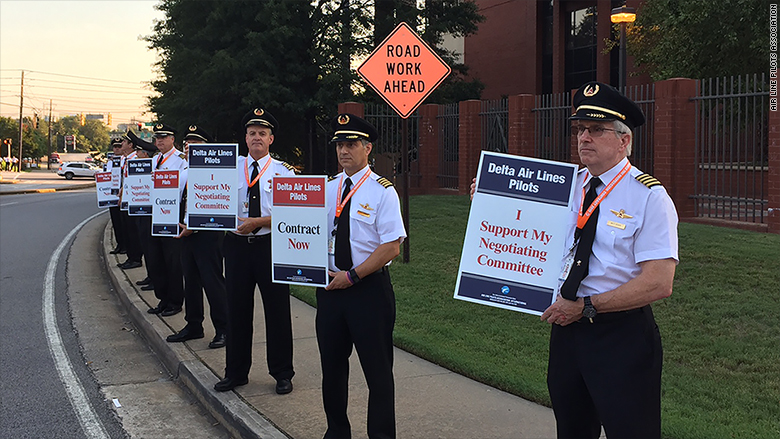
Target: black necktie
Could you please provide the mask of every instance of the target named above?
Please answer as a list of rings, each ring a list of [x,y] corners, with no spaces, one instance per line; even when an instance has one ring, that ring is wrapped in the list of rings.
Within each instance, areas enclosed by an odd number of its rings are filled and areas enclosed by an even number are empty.
[[[249,208],[249,217],[261,217],[260,198],[260,193],[259,189],[260,185],[260,181],[256,181],[255,184],[248,188]],[[253,172],[251,176],[250,182],[255,180],[258,175],[258,165],[256,161],[252,163],[253,167]],[[256,234],[261,228],[257,228],[251,233]]]
[[[345,204],[337,221],[335,248],[335,264],[340,270],[347,271],[351,269],[353,264],[351,255],[350,240],[350,224],[349,220],[350,214],[351,198]],[[345,187],[340,200],[344,200],[348,195],[352,185],[351,179],[347,178],[345,183]]]
[[[162,159],[164,158],[164,154],[160,154],[158,157],[158,162],[155,168],[156,169],[160,169],[161,166],[163,161]]]
[[[589,259],[591,255],[599,212],[599,206],[597,206],[581,231],[578,229],[575,230],[575,239],[579,239],[573,263],[568,276],[561,288],[561,295],[565,298],[571,300],[576,300],[576,294],[582,280],[588,275]],[[598,177],[593,177],[590,182],[590,188],[586,194],[582,209],[583,214],[590,206],[598,195],[596,188],[602,183]]]

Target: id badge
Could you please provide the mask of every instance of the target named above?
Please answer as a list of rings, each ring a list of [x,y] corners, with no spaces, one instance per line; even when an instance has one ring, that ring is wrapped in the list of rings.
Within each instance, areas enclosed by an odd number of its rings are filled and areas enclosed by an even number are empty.
[[[331,234],[331,235],[328,240],[328,254],[331,255],[335,255],[335,234]]]
[[[242,201],[242,208],[241,212],[243,217],[248,217],[249,211],[249,205],[248,201],[244,201],[243,203]]]
[[[561,273],[558,280],[559,281],[558,292],[567,278],[573,265],[575,257],[577,244],[574,244],[569,250],[563,262],[562,266]]]

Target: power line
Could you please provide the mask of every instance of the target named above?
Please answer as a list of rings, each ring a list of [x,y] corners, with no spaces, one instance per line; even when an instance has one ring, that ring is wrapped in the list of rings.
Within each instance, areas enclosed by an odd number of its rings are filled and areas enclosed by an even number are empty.
[[[57,87],[42,85],[38,85],[35,87],[40,88],[62,90],[79,91],[95,93],[104,93],[119,94],[138,95],[142,95],[139,93],[117,91],[99,90],[79,89],[75,88]],[[31,87],[33,85],[27,85]]]
[[[43,82],[54,83],[75,85],[79,85],[91,87],[98,87],[118,89],[127,90],[138,90],[137,88],[105,85],[97,84],[89,84],[76,82],[64,81],[56,81],[44,79],[32,78],[32,82]]]
[[[0,69],[0,71],[21,71],[33,73],[46,74],[56,76],[69,77],[74,78],[95,80],[120,83],[137,85],[137,82],[116,80],[99,78],[79,76],[47,72],[37,71],[22,69]]]

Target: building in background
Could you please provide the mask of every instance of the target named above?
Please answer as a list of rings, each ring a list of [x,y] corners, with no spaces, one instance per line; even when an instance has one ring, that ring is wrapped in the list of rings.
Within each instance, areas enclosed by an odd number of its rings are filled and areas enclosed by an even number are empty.
[[[612,32],[611,9],[625,5],[639,10],[640,0],[475,0],[485,21],[480,23],[478,32],[464,39],[464,62],[469,68],[469,74],[486,84],[482,99],[491,99],[520,94],[543,94],[567,92],[595,79],[618,87],[619,77],[619,51],[617,47],[605,54],[606,40],[619,38]],[[627,86],[651,83],[649,75],[636,75],[632,56],[627,59]]]

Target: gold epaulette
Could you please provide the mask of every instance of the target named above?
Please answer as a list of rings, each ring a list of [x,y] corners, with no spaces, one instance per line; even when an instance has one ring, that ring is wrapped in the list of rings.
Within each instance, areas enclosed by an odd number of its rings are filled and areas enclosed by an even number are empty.
[[[179,154],[179,157],[182,159],[186,160],[187,158],[187,157],[183,152]]]
[[[635,177],[635,179],[649,188],[655,187],[663,184],[658,180],[652,176],[646,173],[644,173]]]
[[[293,166],[285,162],[281,162],[281,164],[287,168],[287,169],[292,171],[297,174],[298,172],[298,170]]]
[[[328,181],[332,181],[336,179],[337,178],[337,174],[336,176],[332,176],[328,177]]]
[[[381,177],[376,180],[376,181],[383,186],[383,187],[388,188],[393,186],[393,183],[391,181],[384,177]]]

